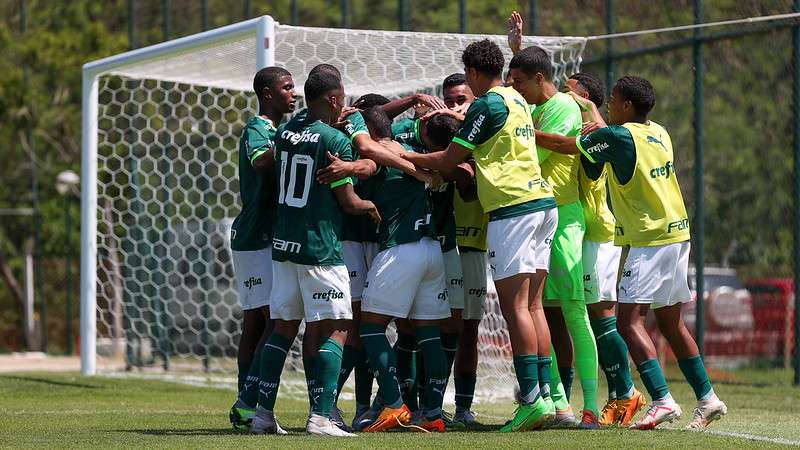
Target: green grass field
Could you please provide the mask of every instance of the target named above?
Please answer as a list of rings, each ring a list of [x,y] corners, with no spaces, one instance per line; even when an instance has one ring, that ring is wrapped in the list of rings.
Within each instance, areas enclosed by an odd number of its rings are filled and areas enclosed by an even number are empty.
[[[132,378],[82,377],[75,374],[14,373],[0,375],[0,448],[41,448],[60,447],[87,448],[262,448],[293,446],[297,448],[363,448],[438,447],[461,448],[581,448],[688,447],[711,448],[771,447],[789,444],[800,445],[800,390],[785,383],[763,382],[754,386],[749,378],[740,375],[726,383],[718,383],[714,388],[729,406],[729,415],[712,427],[715,434],[681,431],[681,427],[688,422],[694,403],[693,395],[685,385],[672,376],[673,393],[684,409],[684,417],[670,429],[642,432],[614,428],[591,432],[576,430],[554,430],[526,433],[504,434],[497,432],[500,422],[513,411],[512,403],[480,404],[474,408],[486,424],[481,430],[440,435],[409,433],[362,434],[357,438],[332,442],[327,439],[306,436],[303,431],[307,410],[307,402],[282,396],[279,400],[276,409],[283,424],[291,433],[286,437],[271,437],[240,435],[230,430],[226,414],[235,394],[229,389],[190,386],[180,383]],[[352,402],[343,402],[342,407],[350,417],[353,409]]]

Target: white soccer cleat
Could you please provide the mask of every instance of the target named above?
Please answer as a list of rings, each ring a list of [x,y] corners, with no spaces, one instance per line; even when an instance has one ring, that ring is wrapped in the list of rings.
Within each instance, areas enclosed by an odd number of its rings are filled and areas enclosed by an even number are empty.
[[[463,424],[468,427],[476,425],[480,425],[476,419],[476,414],[468,409],[457,409],[455,415],[453,419],[454,422],[459,422]]]
[[[332,419],[316,414],[312,414],[309,418],[307,423],[306,430],[307,433],[313,435],[337,437],[356,437],[356,435],[339,429],[331,420]]]
[[[250,432],[257,435],[286,435],[289,433],[281,428],[273,412],[259,407],[251,423]]]
[[[680,417],[682,413],[680,406],[672,399],[667,400],[653,401],[642,419],[630,426],[629,429],[648,430],[653,429],[663,422],[672,422]]]
[[[704,430],[715,420],[719,419],[727,413],[727,406],[714,394],[711,398],[698,402],[697,406],[694,410],[692,419],[686,427],[689,430]]]

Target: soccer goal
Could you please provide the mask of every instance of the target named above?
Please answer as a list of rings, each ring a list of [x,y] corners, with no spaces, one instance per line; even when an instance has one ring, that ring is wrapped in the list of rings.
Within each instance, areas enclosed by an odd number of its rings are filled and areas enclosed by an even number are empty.
[[[292,73],[301,93],[307,72],[317,63],[330,63],[340,68],[348,97],[374,92],[393,97],[418,91],[436,92],[445,76],[463,70],[460,53],[470,42],[488,37],[507,50],[505,36],[311,28],[282,25],[265,16],[88,63],[83,67],[83,108],[81,269],[81,373],[95,374],[98,358],[114,358],[130,367],[160,366],[167,370],[212,371],[234,370],[241,314],[233,281],[229,244],[229,228],[238,211],[237,143],[241,128],[256,111],[256,100],[252,92],[252,78],[257,69],[278,64]],[[480,339],[480,377],[493,380],[486,386],[514,388],[509,340],[495,297],[490,293]],[[528,37],[524,44],[541,46],[551,53],[560,79],[578,70],[586,39],[573,37]],[[297,348],[294,358],[288,358],[294,369],[302,369]]]

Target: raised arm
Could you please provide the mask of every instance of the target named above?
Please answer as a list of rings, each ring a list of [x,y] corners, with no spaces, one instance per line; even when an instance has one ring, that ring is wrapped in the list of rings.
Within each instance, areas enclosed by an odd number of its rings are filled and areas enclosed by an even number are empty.
[[[391,119],[392,119],[401,114],[410,108],[418,104],[423,104],[435,110],[447,108],[443,101],[436,97],[422,93],[417,93],[410,96],[394,100],[386,104],[381,107]]]
[[[412,152],[403,153],[403,158],[413,163],[417,166],[431,170],[435,170],[444,173],[453,172],[470,154],[470,149],[456,142],[451,142],[446,150],[442,151],[424,154]]]

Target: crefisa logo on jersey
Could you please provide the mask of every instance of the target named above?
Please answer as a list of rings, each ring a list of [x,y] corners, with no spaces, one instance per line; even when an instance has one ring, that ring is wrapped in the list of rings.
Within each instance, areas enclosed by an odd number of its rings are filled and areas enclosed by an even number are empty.
[[[674,165],[671,161],[667,161],[664,166],[658,167],[651,169],[650,174],[651,178],[656,179],[660,177],[669,178],[672,173],[674,173],[675,169]]]
[[[605,149],[609,148],[609,144],[605,142],[601,142],[597,144],[586,149],[586,152],[590,154],[593,153],[601,151]]]
[[[340,291],[336,291],[332,289],[325,292],[321,292],[323,293],[318,292],[313,294],[312,298],[315,300],[323,300],[328,301],[340,299],[344,299],[344,293]]]
[[[527,137],[525,138],[531,137],[535,135],[535,131],[533,127],[527,124],[525,126],[516,128],[515,131],[516,136],[521,137]]]
[[[248,290],[252,288],[253,286],[260,285],[262,284],[262,280],[259,276],[258,278],[254,277],[250,277],[248,280],[244,281],[244,285]]]
[[[473,141],[476,136],[480,131],[480,128],[485,119],[485,114],[480,114],[473,124],[472,128],[469,135],[468,136],[467,140],[471,142],[472,141]]]
[[[305,129],[300,133],[296,133],[289,130],[285,130],[281,133],[281,137],[289,141],[292,145],[296,145],[301,142],[307,142],[316,143],[319,141],[320,135],[319,133],[312,133]]]

